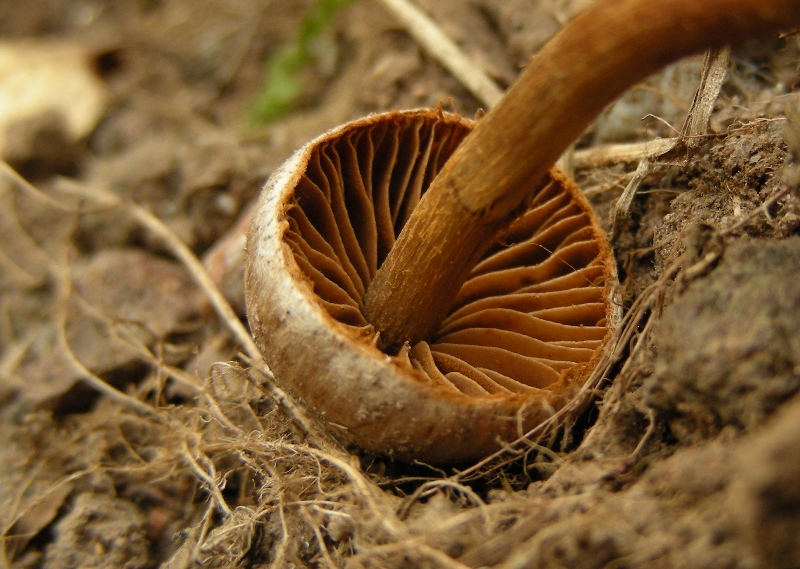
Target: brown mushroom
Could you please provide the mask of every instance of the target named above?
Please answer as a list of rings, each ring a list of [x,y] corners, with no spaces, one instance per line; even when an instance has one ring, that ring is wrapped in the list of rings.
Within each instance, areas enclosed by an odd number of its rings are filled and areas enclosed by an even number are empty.
[[[363,315],[365,292],[424,190],[471,128],[471,121],[431,109],[372,116],[336,129],[309,143],[273,175],[256,214],[251,233],[248,284],[251,325],[276,376],[331,424],[343,426],[346,436],[368,450],[436,463],[480,457],[497,447],[497,438],[511,440],[564,405],[580,386],[580,379],[605,340],[611,308],[607,301],[614,264],[608,247],[585,199],[569,180],[557,172],[524,214],[475,268],[435,336],[389,357],[376,347],[376,334]]]
[[[550,165],[601,108],[628,86],[671,60],[699,49],[760,34],[800,22],[800,3],[788,0],[611,0],[597,3],[573,21],[536,56],[507,96],[475,127],[462,118],[439,111],[423,110],[372,116],[331,131],[302,148],[272,176],[263,193],[248,236],[246,295],[251,329],[277,379],[346,438],[371,451],[437,464],[479,458],[550,416],[575,394],[606,340],[616,312],[609,301],[615,262],[586,202],[572,182]]]

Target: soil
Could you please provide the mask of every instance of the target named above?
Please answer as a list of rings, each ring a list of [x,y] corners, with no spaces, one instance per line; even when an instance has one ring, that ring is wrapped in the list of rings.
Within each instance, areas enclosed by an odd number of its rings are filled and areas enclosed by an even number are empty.
[[[299,73],[304,89],[287,114],[267,124],[252,125],[248,118],[263,86],[266,60],[294,38],[315,1],[221,0],[33,0],[0,3],[0,44],[45,40],[66,58],[59,69],[83,80],[77,94],[64,92],[68,110],[81,108],[84,131],[75,131],[66,117],[47,109],[8,123],[0,145],[4,158],[31,186],[4,170],[0,176],[0,512],[2,567],[487,567],[800,567],[800,269],[800,110],[797,37],[789,35],[736,48],[706,136],[691,151],[685,144],[654,160],[613,240],[628,326],[594,406],[579,419],[518,452],[482,465],[445,469],[398,463],[339,446],[324,432],[309,431],[268,388],[268,377],[247,356],[169,240],[124,207],[108,201],[109,193],[143,206],[202,259],[226,238],[273,170],[303,143],[339,123],[377,111],[443,104],[471,117],[482,104],[419,47],[377,2],[356,0],[342,7],[315,41],[317,56]],[[419,0],[419,4],[504,88],[529,56],[589,1]],[[681,129],[703,66],[696,57],[669,69],[628,93],[589,128],[577,149],[670,136]],[[638,164],[610,163],[572,172],[611,234],[614,206]],[[242,311],[240,279],[224,287],[234,307]]]

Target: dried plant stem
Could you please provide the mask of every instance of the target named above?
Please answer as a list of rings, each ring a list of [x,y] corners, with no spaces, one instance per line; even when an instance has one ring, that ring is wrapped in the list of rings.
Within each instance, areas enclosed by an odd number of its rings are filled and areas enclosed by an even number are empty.
[[[571,142],[576,139],[594,117],[624,90],[674,60],[703,49],[712,48],[785,29],[800,23],[800,3],[793,0],[609,0],[593,4],[563,28],[532,60],[506,95],[479,123],[441,171],[411,217],[367,292],[366,318],[382,333],[383,344],[396,344],[428,338],[437,327],[475,263],[502,229],[528,204],[548,178],[548,171]],[[517,187],[529,187],[529,192],[517,193]]]
[[[576,170],[589,169],[616,164],[629,163],[635,163],[642,160],[655,158],[673,149],[680,139],[676,138],[659,138],[645,142],[600,145],[575,151],[571,158],[571,166]]]
[[[368,558],[375,558],[376,561],[386,563],[385,559],[392,555],[400,555],[404,559],[411,562],[411,566],[429,566],[419,562],[423,559],[434,563],[436,567],[444,569],[470,569],[470,567],[451,557],[442,551],[422,542],[425,536],[418,536],[406,540],[373,546],[364,556]]]
[[[306,507],[302,506],[299,509],[301,514],[305,520],[307,524],[312,530],[316,538],[318,549],[324,561],[325,566],[331,569],[335,569],[337,565],[331,557],[318,523],[313,518]]]
[[[76,193],[112,207],[119,207],[125,210],[129,215],[161,240],[189,271],[190,275],[206,294],[215,309],[250,358],[257,362],[263,362],[260,352],[249,333],[211,279],[200,261],[188,247],[157,217],[137,204],[123,199],[113,193],[97,189],[89,189],[62,178],[61,186],[66,190]]]
[[[281,524],[281,538],[278,544],[275,546],[273,558],[274,559],[273,566],[278,567],[283,566],[285,559],[286,552],[288,548],[290,537],[290,533],[286,522],[284,498],[282,493],[278,493],[278,511]]]
[[[630,208],[639,187],[651,172],[653,166],[650,159],[643,159],[639,164],[632,177],[614,206],[612,216],[613,223],[612,230],[612,240],[616,241],[629,216]]]
[[[480,101],[488,107],[493,106],[502,98],[503,90],[455,44],[436,24],[433,20],[407,0],[380,0],[381,4],[401,21],[410,35],[428,52],[439,62]]]
[[[111,335],[134,350],[139,358],[161,371],[197,395],[201,394],[203,390],[198,377],[183,370],[165,363],[153,353],[151,349],[132,330],[128,323],[115,322],[77,293],[73,293],[82,311],[104,323]]]
[[[701,139],[708,131],[711,113],[721,90],[727,71],[730,59],[730,48],[727,46],[706,52],[700,84],[696,91],[680,137],[675,139],[674,149],[680,141],[690,150],[698,147]],[[640,186],[653,169],[652,161],[656,156],[649,156],[641,160],[633,176],[613,208],[612,217],[613,222],[612,239],[616,241],[629,216],[633,200]],[[672,151],[670,147],[663,152]]]
[[[219,510],[226,516],[230,516],[232,512],[226,502],[221,492],[215,467],[207,457],[199,457],[207,464],[208,471],[203,468],[190,450],[186,440],[182,444],[183,455],[189,464],[192,470],[199,479],[204,482],[207,489],[214,499]]]
[[[60,301],[57,313],[56,327],[58,331],[58,338],[64,354],[69,364],[80,377],[90,386],[110,399],[117,401],[143,415],[159,420],[163,418],[155,408],[115,388],[92,372],[81,363],[72,350],[66,337],[67,301],[71,288],[71,280],[66,268],[59,267],[52,270],[56,273],[59,292]]]
[[[700,85],[696,92],[683,128],[681,136],[689,148],[695,148],[700,144],[702,136],[708,132],[710,122],[710,118],[727,74],[731,54],[729,46],[708,51],[705,55]]]

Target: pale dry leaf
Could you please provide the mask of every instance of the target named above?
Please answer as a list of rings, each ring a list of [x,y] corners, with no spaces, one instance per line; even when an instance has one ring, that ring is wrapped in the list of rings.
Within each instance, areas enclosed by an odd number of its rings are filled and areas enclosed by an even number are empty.
[[[75,43],[63,41],[39,41],[26,40],[0,42],[0,156],[4,153],[8,143],[7,132],[12,125],[45,115],[55,114],[61,119],[65,133],[73,140],[80,140],[92,131],[103,114],[107,97],[106,86],[92,69],[90,55],[81,47]]]

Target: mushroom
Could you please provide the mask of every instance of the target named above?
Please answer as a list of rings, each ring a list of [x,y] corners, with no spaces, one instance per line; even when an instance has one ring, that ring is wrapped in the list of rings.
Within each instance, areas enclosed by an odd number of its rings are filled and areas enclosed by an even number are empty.
[[[590,208],[574,184],[559,172],[474,269],[435,335],[389,356],[376,347],[376,332],[363,315],[366,290],[426,188],[471,129],[472,122],[434,109],[376,115],[339,127],[304,146],[270,180],[250,231],[247,290],[251,325],[275,375],[329,423],[344,426],[346,436],[368,450],[434,462],[464,460],[486,454],[497,446],[496,437],[511,441],[530,426],[547,418],[573,396],[582,376],[606,338],[613,259]]]
[[[609,294],[615,280],[613,255],[587,203],[572,181],[550,165],[598,112],[627,87],[671,61],[698,50],[771,32],[800,22],[800,2],[793,0],[609,0],[594,4],[569,24],[537,54],[500,103],[476,124],[440,110],[419,110],[370,116],[328,132],[300,149],[271,177],[261,197],[248,235],[245,288],[250,327],[278,381],[348,440],[368,450],[406,460],[445,463],[478,459],[548,418],[575,396],[607,340],[618,315]]]

